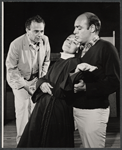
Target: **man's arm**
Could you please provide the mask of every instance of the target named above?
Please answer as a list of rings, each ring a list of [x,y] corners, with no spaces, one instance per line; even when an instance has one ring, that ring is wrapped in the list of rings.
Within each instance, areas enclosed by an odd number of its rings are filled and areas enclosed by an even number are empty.
[[[86,95],[89,97],[100,96],[108,95],[114,92],[118,89],[120,85],[120,82],[119,75],[120,77],[119,58],[115,48],[112,47],[112,48],[107,49],[108,52],[103,53],[103,65],[105,76],[106,77],[102,80],[97,82],[88,83],[80,82],[80,83],[75,85],[74,88],[74,89],[76,92],[81,91],[86,91]]]
[[[86,84],[86,94],[89,96],[101,96],[108,95],[114,92],[119,89],[120,83],[120,69],[119,58],[117,52],[117,50],[115,49],[109,49],[107,55],[106,53],[102,54],[104,55],[103,60],[103,66],[105,73],[105,78],[101,81],[94,83],[90,83]]]
[[[7,75],[7,79],[8,83],[12,89],[19,89],[25,86],[26,84],[25,80],[24,79],[21,75],[21,74],[18,69],[19,54],[19,50],[18,49],[15,45],[16,44],[12,43],[10,45],[8,54],[6,60]]]

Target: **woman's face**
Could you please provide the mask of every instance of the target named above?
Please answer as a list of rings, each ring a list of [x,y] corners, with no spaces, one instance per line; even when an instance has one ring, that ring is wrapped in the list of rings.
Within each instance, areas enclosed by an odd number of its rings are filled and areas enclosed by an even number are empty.
[[[74,54],[78,49],[79,45],[78,41],[76,41],[75,35],[71,35],[68,37],[67,38],[64,42],[62,48],[65,53]]]

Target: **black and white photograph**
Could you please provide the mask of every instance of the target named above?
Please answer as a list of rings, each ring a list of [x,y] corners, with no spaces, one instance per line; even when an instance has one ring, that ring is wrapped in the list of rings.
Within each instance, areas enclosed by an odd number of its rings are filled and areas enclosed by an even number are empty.
[[[120,27],[121,17],[121,1],[82,1],[77,1],[18,1],[1,1],[2,11],[1,24],[2,38],[2,96],[1,107],[2,111],[1,118],[1,137],[2,141],[1,148],[121,148],[120,127],[121,118],[120,107],[120,54],[121,48],[120,37],[121,25]]]

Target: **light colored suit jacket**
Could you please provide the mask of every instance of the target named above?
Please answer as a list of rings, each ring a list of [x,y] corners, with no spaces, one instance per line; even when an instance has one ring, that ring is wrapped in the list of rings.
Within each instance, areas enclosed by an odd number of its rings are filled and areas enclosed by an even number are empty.
[[[16,39],[12,42],[11,42],[8,53],[6,60],[7,76],[7,81],[11,88],[14,89],[18,89],[22,88],[25,84],[25,80],[27,80],[30,78],[31,74],[31,55],[29,47],[29,43],[26,34],[24,34]],[[39,78],[44,76],[47,72],[50,62],[50,46],[49,42],[48,37],[44,35],[44,45],[40,45],[39,54]]]

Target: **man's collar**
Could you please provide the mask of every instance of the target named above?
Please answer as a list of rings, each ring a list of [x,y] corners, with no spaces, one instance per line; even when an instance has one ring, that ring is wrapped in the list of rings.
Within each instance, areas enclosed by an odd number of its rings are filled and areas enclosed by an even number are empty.
[[[61,57],[62,59],[66,59],[70,58],[75,57],[75,54],[72,54],[61,52]]]
[[[35,44],[32,43],[27,34],[26,34],[29,45],[30,47],[31,45],[34,49],[38,49],[39,45],[39,42]]]
[[[81,57],[83,57],[90,48],[99,40],[99,36],[97,35],[95,35],[90,42],[86,43],[82,52]]]
[[[39,46],[39,42],[34,44],[29,38],[30,37],[26,34],[29,44],[30,45],[35,45]]]
[[[89,40],[91,41],[87,43],[86,42],[85,47],[90,47],[94,45],[99,39],[99,37],[100,36],[96,35],[91,39],[93,40]]]

